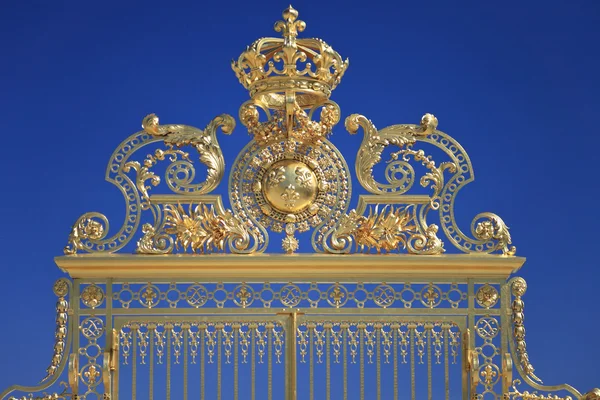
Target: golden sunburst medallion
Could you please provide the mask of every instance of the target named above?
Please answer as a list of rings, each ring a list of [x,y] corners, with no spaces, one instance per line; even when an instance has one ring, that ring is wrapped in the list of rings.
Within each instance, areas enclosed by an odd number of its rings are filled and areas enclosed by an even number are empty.
[[[330,222],[330,216],[345,213],[349,205],[350,189],[349,170],[341,154],[327,139],[308,144],[295,139],[291,138],[264,146],[253,140],[240,154],[234,164],[230,180],[230,192],[232,208],[236,214],[265,229],[281,232],[285,229],[290,237],[295,231],[304,232],[313,227],[322,227]],[[285,245],[287,252],[291,247]]]

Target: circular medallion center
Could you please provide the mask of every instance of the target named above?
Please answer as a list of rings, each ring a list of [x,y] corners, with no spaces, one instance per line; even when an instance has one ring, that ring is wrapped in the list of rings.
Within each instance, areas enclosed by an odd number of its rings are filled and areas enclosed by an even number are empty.
[[[271,206],[280,211],[286,213],[299,213],[316,200],[318,189],[317,175],[306,164],[300,161],[288,159],[284,159],[273,164],[265,173],[262,184],[264,196]]]

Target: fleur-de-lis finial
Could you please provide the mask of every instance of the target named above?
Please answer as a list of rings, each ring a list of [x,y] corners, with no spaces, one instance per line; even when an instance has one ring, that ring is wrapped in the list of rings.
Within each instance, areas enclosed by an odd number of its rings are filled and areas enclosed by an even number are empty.
[[[305,22],[297,19],[298,15],[298,11],[296,10],[290,5],[287,9],[283,11],[282,16],[284,20],[276,22],[274,27],[275,31],[279,32],[283,32],[284,42],[285,46],[295,47],[295,42],[299,32],[303,32],[306,26]]]

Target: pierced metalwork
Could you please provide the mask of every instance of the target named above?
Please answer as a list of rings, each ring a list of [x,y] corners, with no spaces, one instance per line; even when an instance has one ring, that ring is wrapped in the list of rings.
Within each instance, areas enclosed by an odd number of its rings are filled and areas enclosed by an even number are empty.
[[[430,308],[447,307],[452,309],[465,308],[467,304],[467,294],[465,285],[443,283],[417,284],[406,283],[400,284],[367,284],[359,282],[354,284],[302,283],[289,283],[285,284],[265,282],[261,284],[226,285],[221,283],[163,284],[159,283],[135,284],[125,283],[115,287],[113,298],[115,307],[131,308],[137,305],[147,308],[165,307],[170,308],[218,308],[235,307],[244,308],[256,305],[265,308],[291,308],[301,306],[313,308],[331,307],[335,308],[350,307],[363,308],[367,307],[388,308],[398,307],[409,308]]]
[[[213,119],[204,130],[185,125],[161,125],[156,114],[147,115],[142,122],[143,131],[136,133],[120,145],[110,160],[106,178],[122,190],[126,204],[125,224],[109,238],[108,219],[101,213],[86,213],[74,223],[65,251],[69,256],[78,252],[117,252],[138,234],[142,212],[150,211],[155,221],[142,224],[136,252],[143,254],[230,252],[235,253],[262,253],[268,248],[268,231],[287,233],[282,242],[283,251],[292,254],[301,248],[296,234],[312,230],[311,245],[316,252],[331,253],[372,252],[377,253],[400,252],[422,255],[438,255],[446,251],[443,239],[438,236],[440,229],[458,250],[468,253],[500,253],[511,256],[516,252],[507,226],[499,216],[485,212],[474,216],[469,237],[460,230],[454,218],[454,200],[459,190],[473,180],[472,166],[464,149],[451,137],[437,129],[438,119],[431,114],[424,114],[419,125],[394,125],[378,130],[370,120],[359,114],[349,115],[344,124],[352,135],[362,128],[365,136],[356,156],[356,178],[370,194],[360,198],[358,206],[348,213],[351,190],[351,177],[346,161],[328,137],[340,119],[341,110],[329,97],[348,67],[348,62],[322,40],[297,38],[306,25],[297,18],[299,13],[291,7],[284,11],[284,19],[276,24],[276,31],[283,33],[283,38],[261,38],[247,48],[232,66],[239,80],[250,93],[251,99],[240,106],[239,119],[253,137],[235,160],[229,179],[230,211],[222,206],[220,196],[209,196],[224,177],[225,161],[216,137],[218,126],[229,135],[236,125],[233,117],[223,114]],[[206,179],[196,184],[196,168],[187,147],[194,148],[207,170]],[[162,182],[155,169],[166,160],[165,183],[174,195],[150,194]],[[386,183],[380,182],[378,168],[387,147],[396,147],[383,172]],[[163,144],[141,160],[133,159],[138,149],[157,142]],[[429,195],[410,194],[415,181],[431,191]],[[446,159],[436,162],[428,153],[427,147],[441,150]],[[430,211],[439,212],[439,224],[429,222]],[[181,204],[191,204],[187,212]]]
[[[534,372],[526,346],[523,299],[527,286],[523,278],[508,279],[525,261],[516,255],[508,227],[498,215],[482,211],[473,218],[470,233],[463,232],[456,223],[454,205],[458,192],[475,178],[467,153],[455,139],[438,129],[438,118],[427,112],[418,124],[392,125],[379,130],[367,117],[354,113],[344,120],[350,135],[362,130],[364,135],[355,160],[355,176],[366,193],[349,212],[352,178],[346,161],[329,137],[341,118],[341,109],[330,97],[350,64],[322,40],[298,37],[307,27],[290,5],[274,27],[283,37],[257,39],[231,66],[251,98],[239,107],[239,119],[252,138],[238,155],[228,176],[230,209],[224,205],[221,196],[212,194],[225,176],[225,160],[217,139],[217,129],[229,135],[236,125],[234,118],[223,113],[210,121],[204,130],[185,125],[161,125],[155,113],[144,117],[141,130],[124,140],[110,157],[105,179],[119,188],[126,202],[123,226],[111,231],[106,215],[88,211],[74,222],[62,257],[55,258],[57,265],[76,280],[58,279],[53,288],[57,297],[55,342],[50,367],[41,383],[33,387],[15,385],[0,393],[0,400],[48,400],[189,398],[314,399],[319,391],[327,398],[347,399],[354,393],[359,399],[417,398],[461,398],[504,400],[600,400],[598,388],[584,395],[569,385],[544,386]],[[279,238],[285,255],[266,255],[270,233]],[[298,236],[311,230],[312,255],[292,254],[303,248]],[[134,255],[108,254],[120,251],[135,237]],[[203,179],[197,179],[196,161],[207,169]],[[453,248],[468,255],[448,254]]]

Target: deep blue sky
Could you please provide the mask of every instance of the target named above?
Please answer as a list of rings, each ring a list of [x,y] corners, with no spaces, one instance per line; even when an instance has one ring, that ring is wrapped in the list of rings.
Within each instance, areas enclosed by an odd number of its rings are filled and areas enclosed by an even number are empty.
[[[381,127],[396,123],[417,123],[424,112],[432,112],[440,119],[439,128],[457,138],[470,154],[477,180],[460,193],[456,214],[466,230],[473,216],[482,211],[495,211],[508,223],[519,254],[529,259],[521,273],[530,283],[525,299],[528,348],[538,374],[549,385],[567,382],[584,391],[600,384],[598,333],[600,322],[598,287],[597,193],[599,78],[600,2],[592,0],[544,1],[412,1],[385,2],[297,1],[293,3],[308,24],[305,36],[323,38],[352,63],[334,96],[345,116],[359,111]],[[248,97],[228,65],[255,38],[274,35],[271,27],[287,4],[273,1],[245,2],[14,1],[0,0],[0,112],[3,130],[0,242],[5,246],[1,266],[3,274],[0,372],[0,388],[16,383],[34,383],[42,375],[51,355],[54,327],[53,281],[61,275],[51,257],[61,254],[73,220],[88,210],[117,215],[112,224],[118,226],[123,201],[116,189],[103,181],[105,165],[115,146],[139,128],[142,117],[153,111],[166,123],[180,123],[204,127],[213,116],[224,112],[237,116],[237,108]],[[340,123],[332,139],[352,161],[362,137],[348,135]],[[232,136],[220,140],[229,164],[249,137],[240,125]]]

